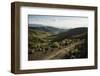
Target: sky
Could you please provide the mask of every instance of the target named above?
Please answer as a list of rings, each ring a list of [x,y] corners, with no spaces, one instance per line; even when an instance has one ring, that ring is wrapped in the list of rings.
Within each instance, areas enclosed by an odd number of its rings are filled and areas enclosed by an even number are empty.
[[[45,15],[29,15],[28,18],[28,24],[41,24],[45,26],[50,26],[60,28],[66,29],[71,28],[84,27],[88,27],[88,17],[81,17],[67,16],[55,16],[51,15],[53,16],[47,15],[49,16]]]

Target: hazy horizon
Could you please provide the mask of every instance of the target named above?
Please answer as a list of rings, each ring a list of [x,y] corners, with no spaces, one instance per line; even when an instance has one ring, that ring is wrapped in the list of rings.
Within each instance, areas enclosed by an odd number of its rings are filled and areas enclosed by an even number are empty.
[[[87,27],[88,25],[88,17],[81,17],[67,16],[52,16],[48,15],[50,16],[44,15],[29,15],[28,18],[28,24],[40,24],[45,26],[49,26],[59,28],[65,29],[72,28],[83,27]]]

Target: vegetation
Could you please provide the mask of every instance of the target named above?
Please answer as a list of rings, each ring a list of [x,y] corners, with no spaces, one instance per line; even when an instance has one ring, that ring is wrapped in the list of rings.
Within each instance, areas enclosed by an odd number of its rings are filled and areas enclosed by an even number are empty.
[[[43,31],[32,28],[30,29],[29,27],[28,36],[28,51],[29,55],[28,56],[29,60],[35,60],[48,59],[67,59],[82,58],[86,58],[88,57],[87,54],[88,56],[87,51],[87,33],[86,29],[84,33],[84,31],[81,33],[76,34],[75,31],[76,31],[75,28],[73,34],[71,30],[71,35],[68,31],[66,32],[62,32],[58,34],[50,33],[52,32]],[[62,56],[61,53],[58,55],[51,58],[50,58],[51,54],[53,57],[53,54],[57,55],[55,54],[60,51],[63,50],[63,52],[65,52]],[[70,48],[71,46],[71,49],[68,50],[68,48]],[[80,42],[85,41],[82,43]],[[79,30],[78,31],[79,33]]]

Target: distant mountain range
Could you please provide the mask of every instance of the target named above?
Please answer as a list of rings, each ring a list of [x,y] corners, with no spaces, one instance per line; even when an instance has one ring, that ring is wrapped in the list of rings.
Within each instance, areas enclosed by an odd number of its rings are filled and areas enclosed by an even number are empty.
[[[60,32],[68,31],[68,29],[62,29],[54,27],[42,25],[43,24],[29,24],[29,29],[33,29],[42,31],[49,32],[55,34],[62,33]]]

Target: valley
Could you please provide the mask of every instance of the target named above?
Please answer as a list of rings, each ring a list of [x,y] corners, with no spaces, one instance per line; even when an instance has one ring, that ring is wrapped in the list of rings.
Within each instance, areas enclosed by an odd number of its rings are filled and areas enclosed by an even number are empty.
[[[49,26],[45,27],[40,25],[41,26],[35,27],[37,26],[31,27],[29,27],[28,32],[28,59],[31,60],[43,60],[58,59],[71,59],[86,58],[88,57],[88,32],[87,34],[88,29],[85,27],[74,28],[68,29],[63,29],[52,27],[47,27]]]

